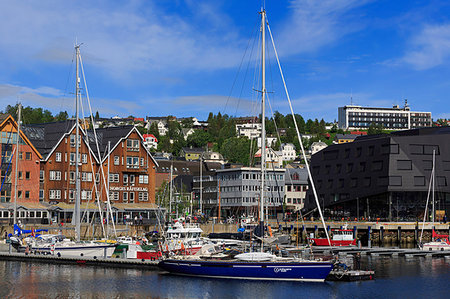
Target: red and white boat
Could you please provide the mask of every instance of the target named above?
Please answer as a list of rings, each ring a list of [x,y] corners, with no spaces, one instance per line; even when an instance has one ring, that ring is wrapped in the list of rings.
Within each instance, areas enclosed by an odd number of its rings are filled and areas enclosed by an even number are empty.
[[[353,230],[349,229],[347,229],[347,225],[346,225],[341,229],[336,229],[332,230],[332,235],[329,243],[328,238],[311,238],[311,240],[315,246],[352,246],[356,245],[356,238],[354,238],[354,234]]]
[[[450,250],[450,246],[449,235],[445,234],[437,234],[433,228],[432,235],[432,239],[433,241],[423,244],[422,249],[422,250],[429,251],[439,251]]]

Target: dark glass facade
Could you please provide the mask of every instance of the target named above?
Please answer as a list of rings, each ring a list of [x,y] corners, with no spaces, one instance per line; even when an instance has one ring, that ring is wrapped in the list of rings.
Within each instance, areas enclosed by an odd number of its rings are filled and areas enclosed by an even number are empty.
[[[448,214],[450,206],[450,127],[442,128],[427,128],[396,132],[389,135],[361,136],[351,143],[332,145],[312,156],[311,163],[311,170],[321,206],[325,208],[325,213],[327,217],[339,219],[343,217],[380,219],[389,220],[415,221],[423,217],[433,166],[433,151],[435,155],[435,206],[437,210]],[[316,207],[312,191],[310,188],[305,205],[306,210],[310,210]]]

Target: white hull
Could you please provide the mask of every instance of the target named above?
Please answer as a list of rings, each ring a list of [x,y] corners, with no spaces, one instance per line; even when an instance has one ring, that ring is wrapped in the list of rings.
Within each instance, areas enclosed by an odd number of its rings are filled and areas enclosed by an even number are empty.
[[[34,246],[30,249],[38,253],[56,255],[63,257],[95,257],[102,258],[106,256],[108,259],[113,254],[115,247],[110,245],[90,243],[78,243],[80,244],[62,245],[57,244],[55,245]]]

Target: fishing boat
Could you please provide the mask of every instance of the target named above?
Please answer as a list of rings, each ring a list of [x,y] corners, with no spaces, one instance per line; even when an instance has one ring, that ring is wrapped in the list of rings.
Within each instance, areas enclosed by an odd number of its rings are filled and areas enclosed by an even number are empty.
[[[159,262],[160,268],[173,274],[203,277],[238,279],[273,280],[312,281],[324,281],[327,276],[333,268],[333,263],[329,261],[317,260],[303,260],[299,259],[278,257],[264,251],[264,236],[262,236],[261,245],[261,252],[249,252],[238,255],[233,259],[229,260],[215,259],[202,260],[196,256],[190,257],[182,257],[165,259]],[[265,184],[265,158],[266,154],[265,121],[265,99],[267,91],[265,84],[265,39],[266,17],[266,12],[263,8],[260,13],[261,17],[261,50],[262,78],[261,99],[262,112],[261,115],[261,168],[260,207],[260,228],[264,228]]]
[[[340,229],[338,229],[332,230],[332,237],[329,241],[327,238],[312,238],[311,240],[315,246],[355,246],[356,244],[356,237],[355,239],[353,230],[347,228],[347,224]]]

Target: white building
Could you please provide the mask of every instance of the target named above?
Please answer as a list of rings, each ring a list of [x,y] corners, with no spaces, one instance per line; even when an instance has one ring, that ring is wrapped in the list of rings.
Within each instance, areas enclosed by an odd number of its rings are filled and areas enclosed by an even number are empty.
[[[317,141],[319,142],[313,142],[310,148],[310,154],[313,155],[323,149],[327,147],[327,144],[321,141]]]
[[[159,135],[164,136],[167,134],[168,130],[166,123],[165,123],[162,121],[158,121],[157,126],[159,134]]]
[[[144,144],[147,148],[148,149],[152,149],[152,148],[156,149],[158,144],[158,141],[156,137],[152,134],[144,134],[143,136],[144,140]]]
[[[296,156],[296,150],[295,146],[291,143],[282,143],[280,149],[281,149],[282,157],[283,161],[290,161],[295,160]]]
[[[283,159],[281,151],[275,151],[271,148],[266,148],[265,155],[266,153],[266,168],[268,169],[277,168],[281,168],[283,165]],[[257,158],[261,158],[261,147],[255,154],[256,159]]]
[[[277,138],[275,137],[266,137],[266,146],[271,147],[274,145],[277,140]],[[260,149],[261,145],[261,137],[258,137],[257,145]]]
[[[308,174],[306,168],[287,168],[285,178],[285,201],[287,210],[290,210],[294,212],[300,210],[304,207],[304,201],[306,197],[306,193],[308,189]]]
[[[236,128],[237,134],[238,137],[245,136],[249,138],[250,139],[259,137],[261,134],[261,123],[245,123],[243,124],[236,124]]]
[[[385,108],[365,107],[353,105],[349,105],[338,108],[338,120],[339,128],[346,130],[367,129],[369,128],[371,124],[380,125],[385,129],[396,130],[401,130],[424,127],[432,127],[432,119],[431,112],[412,112],[405,99],[405,106],[402,108],[395,104],[392,108]]]

